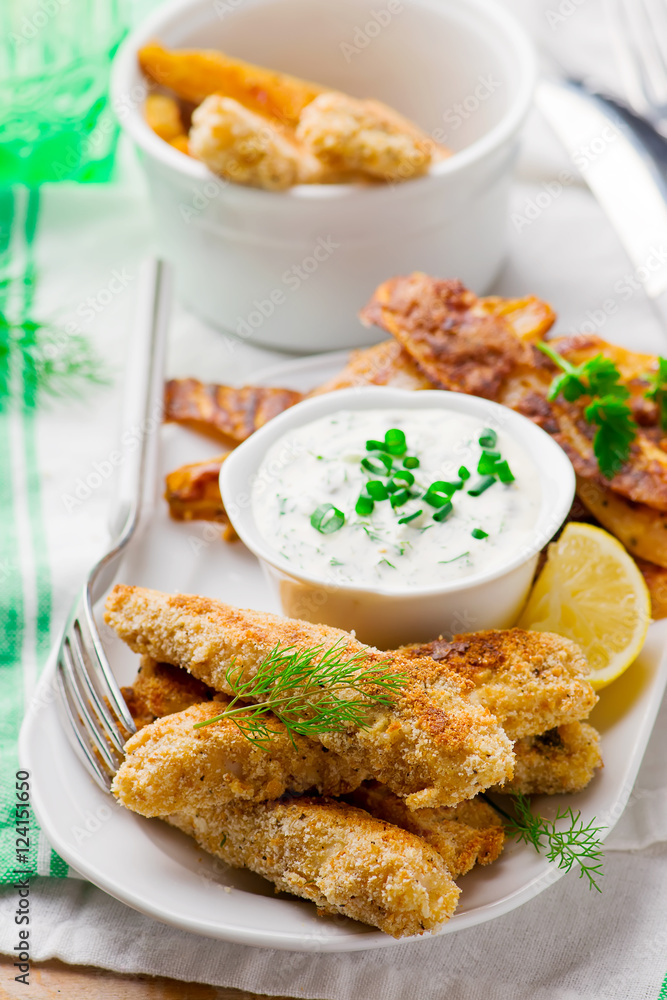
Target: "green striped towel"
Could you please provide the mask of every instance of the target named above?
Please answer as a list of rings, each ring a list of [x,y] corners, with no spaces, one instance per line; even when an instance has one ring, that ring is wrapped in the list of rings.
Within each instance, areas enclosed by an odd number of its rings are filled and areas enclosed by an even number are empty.
[[[48,329],[32,321],[36,271],[33,249],[37,223],[39,199],[37,191],[0,191],[0,742],[0,882],[7,883],[16,880],[17,854],[16,774],[19,767],[17,744],[22,718],[48,654],[52,638],[52,592],[41,498],[37,446],[38,403],[50,371],[49,352],[43,349],[50,335]],[[68,876],[68,867],[52,849],[31,814],[29,830],[29,847],[20,868],[28,868],[33,874],[60,877]]]

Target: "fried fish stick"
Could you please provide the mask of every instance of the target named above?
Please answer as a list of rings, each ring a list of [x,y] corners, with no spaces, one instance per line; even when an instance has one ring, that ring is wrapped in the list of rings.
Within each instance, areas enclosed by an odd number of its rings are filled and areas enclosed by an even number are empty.
[[[232,693],[226,674],[233,663],[243,680],[250,680],[276,647],[326,650],[336,646],[342,657],[362,656],[364,667],[376,665],[406,675],[405,685],[390,705],[369,705],[367,728],[319,734],[319,741],[405,798],[410,808],[455,804],[512,775],[512,745],[495,718],[486,709],[465,699],[465,684],[448,668],[427,657],[419,660],[384,653],[361,644],[351,635],[335,628],[232,607],[206,598],[187,595],[169,595],[147,589],[117,585],[107,599],[106,621],[134,651],[188,668],[193,675],[221,692]]]
[[[366,783],[346,797],[347,802],[366,810],[373,816],[391,823],[420,837],[433,847],[442,857],[452,877],[456,878],[471,870],[475,864],[486,865],[497,859],[502,851],[505,837],[503,823],[498,813],[486,803],[476,798],[450,808],[421,809],[416,811],[409,810],[403,801],[382,785],[375,783]]]
[[[440,855],[419,837],[379,820],[350,805],[329,799],[301,798],[296,800],[260,803],[236,802],[190,814],[177,814],[164,818],[191,836],[205,850],[236,867],[246,867],[272,881],[278,889],[315,902],[321,914],[341,914],[377,927],[395,938],[436,930],[453,915],[460,892]]]
[[[144,116],[147,123],[152,130],[165,141],[170,142],[183,135],[185,131],[178,102],[165,94],[149,94],[146,99],[144,110]]]
[[[516,762],[513,778],[493,790],[501,793],[520,792],[527,794],[554,794],[578,792],[586,787],[592,779],[597,769],[603,766],[599,744],[600,740],[599,733],[587,723],[574,722],[562,725],[537,736],[525,737],[515,743]]]
[[[598,699],[586,676],[589,668],[581,649],[572,641],[552,633],[512,629],[499,631],[492,630],[455,635],[451,641],[439,639],[427,644],[404,647],[396,652],[417,657],[431,656],[471,683],[470,700],[485,707],[496,716],[512,740],[546,731],[562,724],[586,718]]]
[[[146,816],[156,816],[219,805],[235,798],[259,801],[278,798],[286,792],[297,794],[313,789],[324,795],[341,795],[357,787],[366,775],[317,743],[299,736],[291,740],[284,725],[274,718],[266,721],[272,735],[269,750],[247,739],[233,720],[224,719],[199,729],[194,726],[217,715],[230,701],[219,695],[215,702],[204,702],[158,720],[133,735],[125,746],[125,759],[114,779],[112,790],[124,805]]]
[[[162,663],[157,663],[149,657],[142,657],[140,668],[132,686],[122,688],[122,693],[138,729],[150,724],[158,718],[182,711],[194,705],[213,699],[215,691],[178,666]]]
[[[295,126],[304,107],[325,89],[319,85],[232,58],[219,51],[209,50],[188,50],[168,51],[156,42],[143,47],[138,53],[139,63],[144,73],[157,83],[172,91],[185,100],[199,104],[209,95],[216,93],[232,98],[250,110],[281,122]]]

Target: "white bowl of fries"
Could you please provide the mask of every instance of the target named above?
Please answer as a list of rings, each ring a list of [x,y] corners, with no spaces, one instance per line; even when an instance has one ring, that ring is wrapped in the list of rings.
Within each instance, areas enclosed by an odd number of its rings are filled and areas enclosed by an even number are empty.
[[[414,392],[386,387],[364,387],[337,391],[301,402],[271,420],[231,453],[221,468],[220,485],[225,509],[239,537],[258,559],[287,616],[354,631],[361,640],[384,649],[441,635],[477,630],[507,628],[515,624],[524,605],[533,580],[540,550],[548,543],[565,520],[574,499],[575,477],[571,462],[554,440],[533,422],[506,407],[482,398],[438,390]],[[289,434],[318,418],[345,412],[392,408],[439,410],[468,415],[514,440],[530,458],[540,484],[540,504],[534,526],[501,566],[474,572],[471,576],[421,586],[412,583],[399,590],[368,585],[334,582],[332,576],[315,576],[290,567],[258,527],[252,503],[253,486],[262,476],[262,462],[274,443],[281,442],[287,455],[292,453]],[[269,493],[276,488],[268,482]]]
[[[112,101],[123,127],[139,150],[156,213],[162,251],[176,263],[183,300],[207,321],[247,341],[279,349],[310,352],[367,344],[377,338],[375,332],[349,321],[385,276],[415,270],[456,275],[473,287],[486,290],[500,268],[505,252],[509,190],[520,130],[531,102],[536,65],[531,45],[511,16],[491,0],[385,0],[339,0],[334,4],[304,0],[178,0],[159,9],[130,35],[116,58]],[[397,182],[296,183],[280,192],[229,182],[183,151],[188,137],[179,135],[173,145],[158,136],[143,119],[148,86],[138,63],[138,52],[155,39],[170,49],[212,49],[361,98],[377,98],[410,119],[433,144],[444,145],[455,155],[435,159],[424,175]]]

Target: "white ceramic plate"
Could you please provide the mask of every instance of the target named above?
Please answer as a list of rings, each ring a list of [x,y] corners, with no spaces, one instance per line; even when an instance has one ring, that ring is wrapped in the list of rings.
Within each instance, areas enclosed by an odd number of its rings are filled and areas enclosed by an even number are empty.
[[[349,951],[391,946],[397,942],[378,931],[345,918],[319,918],[313,904],[274,892],[271,884],[251,873],[230,868],[199,850],[192,840],[158,820],[147,820],[125,810],[98,789],[77,760],[60,726],[53,699],[53,661],[45,673],[39,693],[24,722],[20,744],[21,763],[32,771],[34,806],[40,824],[60,855],[90,881],[134,908],[171,925],[222,940],[295,951]],[[584,821],[596,817],[610,829],[624,811],[667,683],[667,620],[651,626],[644,650],[635,665],[604,692],[591,720],[601,732],[605,766],[585,791],[575,796],[537,798],[534,808],[551,817],[562,804],[581,810]],[[239,543],[229,546],[220,541],[219,530],[205,522],[177,523],[170,521],[164,502],[158,504],[151,526],[130,551],[118,580],[163,590],[205,594],[234,604],[277,612],[258,563]],[[488,868],[478,868],[461,879],[462,894],[456,914],[440,933],[451,933],[499,917],[540,893],[563,874],[529,846],[508,842],[501,859]],[[263,381],[307,390],[341,369],[345,353],[286,363],[264,375]],[[163,474],[184,462],[211,457],[215,444],[172,424],[164,428],[161,464]],[[104,626],[103,635],[116,676],[123,685],[132,682],[138,659]]]

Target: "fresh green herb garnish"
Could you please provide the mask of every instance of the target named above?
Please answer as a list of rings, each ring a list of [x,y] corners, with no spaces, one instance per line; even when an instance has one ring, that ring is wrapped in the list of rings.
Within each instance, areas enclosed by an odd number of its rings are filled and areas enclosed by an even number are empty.
[[[584,824],[580,812],[574,813],[571,807],[567,809],[559,809],[554,820],[548,820],[532,812],[529,798],[521,793],[511,792],[516,816],[510,815],[482,792],[481,797],[508,821],[507,833],[520,842],[533,845],[537,852],[546,851],[547,860],[558,864],[559,869],[570,871],[576,864],[579,869],[579,877],[588,879],[589,888],[601,892],[597,880],[602,877],[603,849],[599,834],[605,827],[595,825],[595,818]],[[569,827],[559,831],[555,826],[564,820],[569,821]]]
[[[367,492],[372,499],[378,501],[382,501],[387,499],[389,495],[386,485],[378,480],[370,480],[366,485]]]
[[[496,451],[483,451],[478,463],[477,471],[481,476],[494,475],[496,471],[496,466],[501,458],[500,452]]]
[[[394,508],[404,505],[412,496],[411,492],[407,489],[401,488],[392,493],[390,497],[390,503],[393,509]]]
[[[377,455],[377,462],[371,459],[366,457],[361,460],[361,467],[374,475],[385,475],[391,471],[393,463],[391,458],[385,454],[381,453]]]
[[[658,406],[660,426],[663,430],[667,430],[667,360],[663,357],[659,356],[657,360],[659,365],[655,372],[648,372],[643,376],[649,382],[649,387],[645,393],[646,398],[654,401]]]
[[[502,483],[506,484],[514,481],[515,478],[511,470],[507,461],[504,460],[496,464],[495,473]]]
[[[465,466],[461,466],[458,470],[458,475],[461,480],[465,481],[469,479],[471,475],[469,471]]]
[[[612,361],[600,354],[576,367],[560,355],[548,343],[540,342],[537,346],[563,373],[552,382],[547,398],[553,401],[560,393],[570,403],[587,394],[592,399],[583,412],[587,422],[597,427],[593,443],[593,448],[600,470],[606,478],[611,479],[629,458],[631,445],[637,433],[637,426],[627,401],[630,393],[627,387],[620,382],[620,371]]]
[[[391,455],[398,456],[404,455],[407,450],[405,433],[401,429],[394,428],[387,431],[385,435],[385,448]]]
[[[488,537],[488,533],[478,528],[474,528],[471,533],[472,537],[476,539],[483,539]]]
[[[434,521],[441,522],[445,520],[451,513],[453,509],[453,504],[450,500],[434,512],[433,517]]]
[[[409,523],[414,520],[422,514],[423,514],[423,508],[413,513],[398,519],[398,523],[401,524]]]
[[[385,558],[382,558],[378,564],[378,565],[385,564],[391,568],[396,569],[395,565]]]
[[[419,468],[420,464],[420,460],[416,457],[412,456],[409,456],[403,459],[403,466],[408,469],[412,469]]]
[[[450,501],[451,496],[455,491],[454,485],[444,481],[434,481],[428,488],[423,498],[428,503],[434,507],[441,507]]]
[[[331,503],[326,503],[318,506],[311,516],[310,521],[312,526],[318,531],[323,534],[333,533],[341,528],[345,522],[345,515]]]
[[[260,664],[252,677],[245,679],[243,669],[232,662],[225,674],[225,687],[234,697],[221,713],[194,726],[198,729],[224,719],[232,720],[247,739],[268,750],[277,730],[272,724],[273,716],[283,723],[292,742],[297,735],[314,738],[323,733],[366,728],[373,709],[379,705],[389,706],[407,680],[404,674],[389,670],[389,662],[368,663],[369,654],[364,650],[349,656],[345,649],[345,640],[341,640],[328,649],[320,645],[304,649],[276,646]],[[236,704],[242,701],[255,704]]]
[[[397,480],[401,480],[409,486],[414,484],[415,480],[415,476],[407,469],[399,470],[395,471],[392,479]]]
[[[482,494],[496,482],[494,475],[486,475],[476,482],[477,483],[467,491],[469,495],[477,497]]]
[[[497,435],[495,431],[490,428],[484,428],[482,431],[478,440],[480,446],[484,449],[494,449],[497,443]]]
[[[469,556],[470,552],[467,551],[449,560],[440,560],[438,564],[448,564],[458,560],[464,557]]]
[[[361,516],[367,516],[371,514],[374,508],[374,501],[371,496],[364,496],[362,493],[357,500],[355,507],[355,512]]]

